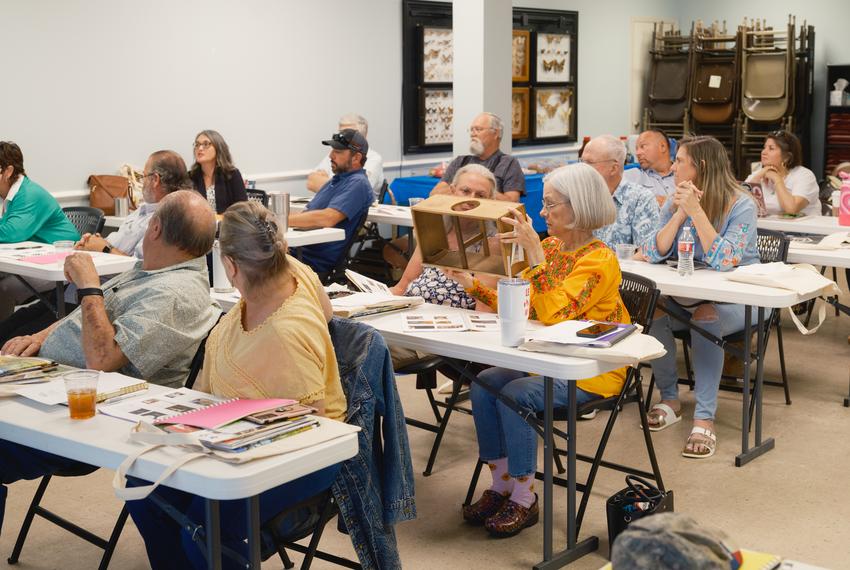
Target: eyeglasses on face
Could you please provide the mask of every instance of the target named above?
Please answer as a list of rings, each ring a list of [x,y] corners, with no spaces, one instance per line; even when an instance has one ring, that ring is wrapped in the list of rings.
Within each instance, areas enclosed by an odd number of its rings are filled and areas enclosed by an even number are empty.
[[[595,161],[592,161],[581,158],[579,161],[584,164],[591,165],[603,163],[608,162],[616,162],[616,159],[603,159]]]
[[[550,213],[552,209],[560,205],[567,203],[567,201],[558,202],[556,203],[548,202],[544,201],[542,206],[544,210],[548,213]]]
[[[473,126],[468,130],[472,134],[477,134],[484,131],[489,130],[495,130],[491,127],[487,127]]]
[[[195,149],[201,148],[202,149],[207,149],[213,145],[214,144],[210,141],[195,141],[193,145]]]

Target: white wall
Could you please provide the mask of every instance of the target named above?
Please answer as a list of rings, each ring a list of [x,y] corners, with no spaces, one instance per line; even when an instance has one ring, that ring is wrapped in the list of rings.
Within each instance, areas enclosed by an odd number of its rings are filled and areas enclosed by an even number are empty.
[[[693,0],[684,0],[675,4],[680,23],[689,27],[692,20],[701,19],[705,22],[726,20],[728,29],[733,30],[742,22],[744,17],[764,19],[775,28],[785,28],[788,14],[796,14],[798,29],[804,20],[815,27],[815,72],[814,107],[812,120],[812,141],[814,152],[813,168],[817,176],[821,178],[824,134],[824,115],[826,103],[826,64],[850,64],[850,31],[847,26],[850,21],[850,3],[846,0],[810,0],[804,3],[787,0],[715,0],[708,2]]]
[[[43,0],[39,2],[3,2],[4,78],[0,139],[17,141],[24,150],[27,170],[33,178],[55,192],[84,188],[89,173],[114,171],[125,160],[140,166],[152,149],[173,148],[191,163],[191,143],[196,132],[204,128],[218,129],[229,142],[239,169],[245,174],[296,171],[277,185],[296,192],[304,186],[298,175],[312,168],[326,151],[319,143],[333,132],[339,114],[358,111],[370,120],[369,142],[391,163],[405,162],[388,170],[388,177],[424,171],[443,156],[401,156],[401,0],[323,0],[314,2],[267,0],[152,0],[142,3],[125,0]],[[630,24],[634,17],[678,18],[686,27],[692,18],[726,17],[731,23],[745,12],[732,0],[718,0],[713,4],[667,0],[604,1],[590,0],[514,0],[514,5],[579,12],[578,136],[629,132]],[[746,11],[780,24],[792,9],[817,27],[818,100],[823,100],[822,69],[827,61],[850,62],[850,44],[840,25],[850,17],[848,1],[809,2],[804,15],[787,0],[751,0]],[[814,124],[823,116],[820,102]]]

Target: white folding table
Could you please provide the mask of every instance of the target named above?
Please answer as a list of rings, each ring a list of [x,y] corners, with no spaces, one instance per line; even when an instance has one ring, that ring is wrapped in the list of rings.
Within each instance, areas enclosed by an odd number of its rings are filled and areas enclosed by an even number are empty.
[[[850,247],[845,247],[833,250],[820,250],[800,248],[796,243],[792,241],[789,248],[788,263],[806,263],[814,265],[839,268],[850,269]]]
[[[544,536],[543,559],[534,569],[550,569],[562,567],[598,548],[598,537],[592,536],[578,542],[576,528],[576,380],[587,379],[623,366],[589,359],[526,351],[502,346],[499,332],[426,332],[408,333],[402,332],[402,320],[399,312],[358,319],[379,330],[388,344],[417,350],[451,358],[513,369],[540,375],[544,384],[544,496],[543,500]],[[570,380],[568,389],[567,470],[567,548],[557,553],[553,553],[553,419],[553,378]],[[418,314],[464,314],[464,310],[426,303],[413,309]],[[538,322],[529,322],[528,331],[544,326]]]
[[[22,242],[13,244],[0,244],[0,272],[15,275],[47,306],[53,309],[48,299],[38,292],[27,282],[26,278],[55,282],[56,302],[55,312],[58,318],[62,318],[65,314],[64,293],[65,276],[64,271],[64,261],[52,262],[45,265],[22,260],[28,257],[39,255],[49,255],[54,253],[54,246],[35,242]],[[96,252],[84,252],[91,255],[99,277],[118,274],[133,268],[138,260],[134,257],[130,257]]]
[[[384,204],[370,206],[367,220],[374,223],[393,225],[407,227],[413,227],[412,215],[409,207],[403,206]],[[300,202],[291,202],[291,212],[302,212],[306,207],[306,203]]]
[[[727,280],[723,272],[707,269],[695,271],[691,277],[680,277],[675,269],[665,264],[653,264],[637,261],[621,262],[622,270],[643,276],[654,281],[662,295],[716,302],[740,304],[745,306],[744,347],[742,354],[744,365],[742,416],[742,450],[735,460],[736,466],[742,466],[773,448],[775,444],[773,438],[762,439],[762,405],[763,363],[765,350],[764,333],[765,309],[779,310],[818,296],[818,290],[802,295],[790,290],[760,286]],[[751,347],[752,336],[751,307],[757,307],[757,325],[756,376],[753,397],[755,401],[754,418],[754,444],[750,447],[750,416],[749,412]],[[721,340],[706,337],[725,350],[729,350]]]
[[[295,452],[236,465],[206,458],[199,459],[183,466],[165,481],[164,485],[203,497],[207,503],[207,548],[209,568],[221,568],[221,550],[218,515],[219,500],[246,499],[252,568],[259,568],[259,493],[353,457],[358,451],[357,433],[350,434]],[[46,406],[21,397],[0,398],[0,438],[67,458],[114,470],[128,456],[138,451],[141,444],[129,442],[128,436],[132,423],[100,414],[89,420],[70,420],[66,406]],[[135,462],[128,474],[149,481],[155,481],[167,466],[185,452],[160,448],[144,455]],[[167,388],[151,385],[149,394],[168,392]]]
[[[838,225],[838,218],[833,216],[804,216],[797,218],[790,218],[779,215],[773,215],[758,218],[757,223],[757,228],[779,231],[786,233],[790,233],[824,235],[828,235],[840,231],[846,228],[850,232],[850,228]]]

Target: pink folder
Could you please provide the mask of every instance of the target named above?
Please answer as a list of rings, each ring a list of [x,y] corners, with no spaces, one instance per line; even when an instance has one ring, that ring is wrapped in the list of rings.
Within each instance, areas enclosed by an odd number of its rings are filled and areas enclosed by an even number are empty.
[[[62,252],[60,253],[55,253],[47,255],[36,255],[22,258],[18,261],[45,265],[52,264],[64,259],[74,252]]]
[[[155,424],[182,424],[205,429],[216,429],[252,414],[290,405],[297,403],[297,400],[285,399],[233,399],[199,409],[172,416],[159,418],[154,421]]]

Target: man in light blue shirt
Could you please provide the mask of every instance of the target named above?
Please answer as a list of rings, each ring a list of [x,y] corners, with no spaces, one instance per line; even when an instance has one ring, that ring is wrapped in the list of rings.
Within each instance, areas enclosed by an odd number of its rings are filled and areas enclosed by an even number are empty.
[[[641,168],[627,170],[623,176],[625,181],[647,188],[655,194],[659,207],[663,205],[667,198],[675,192],[675,184],[670,153],[670,143],[665,133],[658,130],[648,130],[641,133],[638,139],[636,147],[636,156]]]
[[[617,211],[617,216],[614,223],[594,231],[595,236],[613,249],[618,244],[632,244],[640,247],[652,236],[659,226],[660,218],[660,209],[654,195],[649,189],[626,182],[623,178],[623,172],[626,150],[622,142],[611,135],[604,135],[593,138],[587,145],[582,155],[582,162],[591,165],[602,175],[612,195]]]

